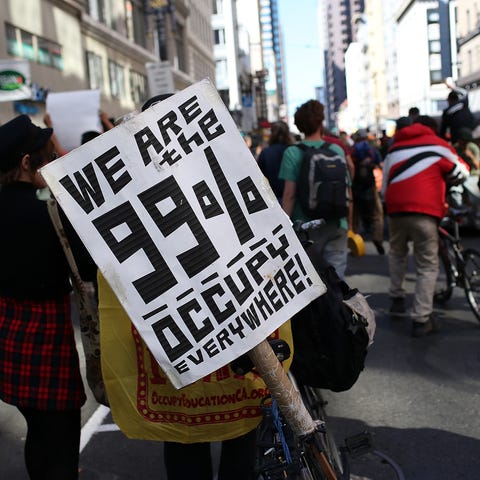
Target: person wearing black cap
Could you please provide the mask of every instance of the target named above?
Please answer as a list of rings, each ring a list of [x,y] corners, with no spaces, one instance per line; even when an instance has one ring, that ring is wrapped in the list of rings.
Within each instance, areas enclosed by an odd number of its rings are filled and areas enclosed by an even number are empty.
[[[80,373],[78,353],[76,349],[70,309],[70,291],[68,263],[48,213],[47,203],[37,198],[36,190],[47,186],[38,169],[57,156],[51,138],[53,132],[52,128],[41,128],[33,124],[28,116],[22,114],[0,127],[0,223],[1,227],[0,246],[0,399],[17,407],[26,420],[28,430],[25,445],[25,462],[30,479],[69,480],[78,478],[80,426],[80,409],[86,398]],[[97,269],[65,217],[64,224],[84,279],[92,280]]]
[[[476,121],[469,107],[468,93],[467,90],[456,85],[453,81],[451,77],[450,77],[445,80],[446,85],[451,89],[447,97],[448,107],[443,110],[442,114],[440,130],[440,136],[445,139],[448,139],[453,146],[458,140],[459,131],[463,126],[473,130],[476,125]],[[449,133],[449,138],[447,137],[447,133]]]

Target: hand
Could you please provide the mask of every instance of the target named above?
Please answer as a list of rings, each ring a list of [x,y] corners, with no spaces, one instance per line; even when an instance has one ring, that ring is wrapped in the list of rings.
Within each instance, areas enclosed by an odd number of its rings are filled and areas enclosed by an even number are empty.
[[[53,128],[53,123],[52,123],[50,115],[47,113],[46,113],[43,120],[44,120],[44,124],[49,128]]]
[[[445,83],[447,87],[453,90],[455,89],[455,82],[454,82],[452,77],[448,77],[445,79]]]

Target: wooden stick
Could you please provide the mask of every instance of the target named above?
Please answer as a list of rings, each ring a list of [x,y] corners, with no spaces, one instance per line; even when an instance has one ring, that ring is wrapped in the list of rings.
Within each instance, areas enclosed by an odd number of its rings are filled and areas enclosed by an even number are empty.
[[[284,415],[286,420],[296,435],[309,435],[315,431],[316,425],[314,421],[303,403],[300,395],[288,377],[267,340],[265,340],[249,351],[249,356],[269,389],[272,396],[276,401],[280,410]]]

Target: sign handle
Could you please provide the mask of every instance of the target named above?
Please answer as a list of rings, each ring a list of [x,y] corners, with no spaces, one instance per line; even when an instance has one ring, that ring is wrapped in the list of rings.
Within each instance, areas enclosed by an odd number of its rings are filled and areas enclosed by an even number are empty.
[[[248,352],[249,356],[268,388],[272,396],[276,401],[280,410],[295,434],[302,436],[312,434],[316,429],[316,425],[304,404],[299,393],[290,380],[267,340],[264,340]]]

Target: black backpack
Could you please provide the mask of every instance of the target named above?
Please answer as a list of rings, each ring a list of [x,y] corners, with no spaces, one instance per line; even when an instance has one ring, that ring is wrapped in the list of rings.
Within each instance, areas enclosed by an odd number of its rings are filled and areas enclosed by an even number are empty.
[[[322,260],[316,259],[314,264],[327,289],[326,293],[316,299],[294,316],[291,321],[294,349],[294,353],[291,369],[297,382],[314,387],[327,389],[337,392],[348,390],[354,385],[364,367],[368,347],[372,340],[375,327],[374,315],[367,303],[364,296],[355,289],[351,289],[347,284],[339,278],[334,268]],[[356,311],[349,307],[345,302],[352,302]]]
[[[297,198],[305,214],[310,218],[330,220],[343,218],[348,215],[347,176],[347,167],[345,159],[339,154],[330,148],[330,144],[326,142],[317,148],[300,143],[295,145],[304,152],[297,184]]]

